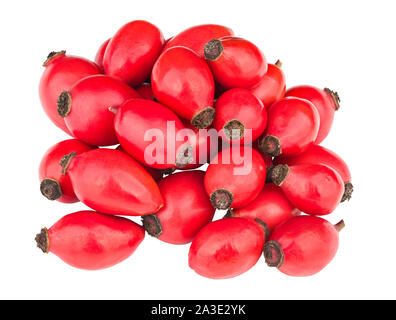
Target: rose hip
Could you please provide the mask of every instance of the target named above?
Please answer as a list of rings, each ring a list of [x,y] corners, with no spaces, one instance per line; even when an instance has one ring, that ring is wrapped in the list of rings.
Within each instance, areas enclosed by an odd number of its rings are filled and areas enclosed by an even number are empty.
[[[335,111],[339,109],[339,105],[340,101],[339,97],[337,93],[327,88],[323,89],[324,90],[311,86],[299,86],[288,89],[285,95],[288,97],[296,97],[300,98],[305,99],[313,103],[319,113],[320,119],[320,125],[318,135],[315,141],[316,144],[320,144],[327,136],[331,128],[333,122],[334,116]]]
[[[178,132],[184,129],[183,123],[173,112],[164,106],[153,101],[141,99],[131,99],[123,104],[116,112],[114,123],[114,127],[119,141],[125,151],[138,161],[148,166],[158,169],[166,169],[175,167],[179,154],[184,155],[184,150],[180,150],[184,142],[182,141],[177,141],[176,137]],[[168,135],[170,125],[175,127],[175,136]],[[150,138],[154,140],[158,139],[162,140],[158,144],[154,145]],[[161,138],[155,136],[161,132]],[[153,132],[153,137],[148,134]]]
[[[250,88],[258,83],[265,74],[268,68],[266,59],[260,50],[252,43],[244,39],[233,37],[226,37],[221,39],[214,39],[210,41],[205,45],[204,52],[205,57],[214,75],[215,80],[220,84],[226,88]]]
[[[73,152],[62,159],[63,172],[69,176],[75,193],[78,199],[89,207],[100,212],[115,215],[138,216],[155,213],[163,206],[163,200],[157,184],[138,162],[121,151],[109,149],[95,149],[76,156]]]
[[[149,76],[153,66],[156,60],[160,54],[164,45],[164,38],[160,30],[152,24],[146,21],[137,20],[126,24],[117,32],[108,44],[104,57],[104,67],[106,74],[119,78],[125,82],[132,86],[137,86],[146,80]]]
[[[100,67],[103,72],[104,70],[104,66],[103,61],[105,52],[108,45],[111,39],[111,38],[107,40],[99,47],[99,48],[97,52],[94,60],[96,64]]]
[[[130,220],[120,217],[109,216],[91,211],[81,211],[64,216],[49,229],[43,228],[40,233],[36,237],[37,246],[45,253],[51,252],[68,264],[77,268],[89,270],[97,270],[110,267],[124,260],[133,254],[136,249],[146,236],[143,228]]]
[[[85,78],[78,82],[72,87],[70,91],[65,91],[59,96],[58,103],[58,112],[60,117],[64,118],[67,126],[75,137],[87,143],[98,146],[115,145],[118,141],[113,127],[114,119],[114,114],[108,111],[109,107],[115,107],[120,105],[125,101],[132,98],[140,98],[140,95],[133,89],[121,81],[112,77],[104,75],[98,75]]]
[[[80,80],[88,76],[99,74],[101,73],[100,68],[94,63],[86,59],[79,57],[66,55],[66,51],[61,51],[59,52],[51,52],[44,64],[45,69],[40,80],[39,91],[41,103],[47,115],[54,124],[70,135],[72,135],[65,123],[64,119],[60,118],[57,111],[57,100],[61,92],[70,90],[73,85]]]
[[[265,241],[263,229],[256,222],[245,219],[237,218],[232,218],[215,221],[209,224],[200,231],[193,241],[189,253],[189,266],[200,275],[212,279],[224,279],[236,277],[252,268],[258,261],[262,253]]]
[[[274,64],[268,64],[268,69],[265,75],[261,79],[258,84],[251,88],[252,93],[258,97],[263,103],[266,108],[267,108],[275,102],[279,100],[284,97],[286,88],[286,83],[285,76],[281,68],[281,63],[279,60]]]
[[[240,151],[239,148],[231,148],[221,151],[211,161],[207,169],[204,182],[206,191],[209,196],[214,207],[218,209],[228,209],[229,207],[238,208],[246,205],[257,197],[265,184],[266,174],[266,170],[265,163],[259,152],[247,146],[241,146]]]
[[[286,196],[295,207],[308,214],[315,215],[326,215],[332,213],[341,201],[344,191],[344,184],[342,179],[336,171],[327,166],[319,164],[302,164],[293,166],[283,165],[276,165],[271,171],[271,175],[272,181],[282,189]]]
[[[191,50],[183,47],[175,47],[167,50],[160,56],[153,67],[151,79],[152,88],[154,95],[157,100],[170,108],[181,117],[190,121],[196,128],[205,128],[211,125],[214,117],[213,101],[214,99],[214,82],[212,73],[204,60]]]
[[[58,143],[53,146],[46,152],[41,161],[39,168],[40,190],[44,197],[50,200],[57,200],[64,203],[71,203],[79,201],[74,192],[69,176],[63,175],[60,166],[60,162],[65,154],[69,154],[73,152],[77,155],[93,149],[94,147],[88,145],[76,139],[70,139]]]
[[[227,217],[233,217],[246,218],[252,220],[260,219],[261,225],[265,226],[267,237],[277,225],[295,216],[300,215],[301,212],[291,204],[284,194],[280,187],[279,187],[271,183],[265,185],[257,198],[244,207],[228,210]]]
[[[321,218],[312,216],[301,216],[295,217],[280,225],[273,231],[268,242],[265,244],[264,253],[267,264],[271,267],[276,267],[282,272],[288,275],[301,277],[315,274],[322,270],[334,257],[337,251],[339,243],[339,237],[338,233],[345,225],[342,220],[334,226],[327,221]]]
[[[319,127],[320,120],[318,112],[312,103],[306,100],[295,98],[284,98],[275,103],[269,108],[267,126],[264,135],[260,138],[259,145],[260,149],[266,154],[270,156],[278,156],[281,154],[289,156],[301,153],[308,149],[316,139]]]
[[[206,225],[212,221],[215,211],[208,198],[203,185],[205,172],[201,171],[188,171],[173,174],[165,178],[159,182],[160,191],[164,199],[164,206],[154,215],[147,215],[142,218],[144,227],[149,234],[165,242],[173,244],[185,244],[190,243],[198,232]]]
[[[227,91],[219,97],[215,104],[216,115],[213,126],[219,132],[222,138],[235,143],[250,143],[258,138],[264,131],[267,121],[267,113],[262,102],[253,94],[248,89],[236,88]],[[251,141],[246,141],[245,137],[245,130],[251,130]]]
[[[290,165],[309,164],[320,164],[325,165],[333,169],[340,175],[344,182],[344,193],[341,202],[346,200],[350,200],[353,192],[353,188],[351,174],[349,169],[347,165],[343,159],[338,155],[332,151],[321,146],[314,144],[308,150],[303,153],[296,156],[290,157],[282,157],[282,156],[275,158],[275,164],[286,164]]]
[[[213,39],[217,39],[221,38],[225,36],[232,36],[234,31],[224,26],[212,24],[205,24],[192,27],[185,30],[169,40],[165,47],[164,51],[165,50],[172,47],[178,46],[182,46],[190,49],[200,56],[202,58],[204,58],[204,48],[207,42]]]

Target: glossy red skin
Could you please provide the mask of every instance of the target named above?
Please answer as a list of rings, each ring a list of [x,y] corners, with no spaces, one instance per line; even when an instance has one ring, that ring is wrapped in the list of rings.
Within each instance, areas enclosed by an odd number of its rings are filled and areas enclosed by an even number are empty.
[[[191,120],[194,116],[205,108],[213,106],[214,94],[214,83],[213,76],[207,64],[195,53],[189,49],[182,47],[174,47],[165,51],[156,62],[152,70],[151,81],[152,89],[155,97],[158,101],[167,106],[184,119]]]
[[[269,240],[278,242],[283,250],[284,256],[284,262],[278,269],[282,272],[288,275],[301,277],[315,274],[322,270],[334,257],[337,251],[339,242],[339,237],[338,232],[334,226],[322,218],[311,216],[299,216],[291,219],[275,228],[271,235]]]
[[[234,175],[234,169],[243,167],[243,164],[238,164],[231,151],[230,156],[231,160],[229,164],[224,163],[223,158],[226,159],[226,153],[228,149],[220,152],[211,161],[207,169],[204,182],[206,191],[209,196],[218,189],[224,189],[230,192],[233,196],[232,208],[238,208],[246,205],[257,197],[261,191],[265,183],[266,177],[266,168],[265,163],[259,152],[247,146],[241,146],[241,154],[244,155],[248,152],[251,152],[252,156],[249,165],[251,165],[251,169],[249,173],[245,175]]]
[[[104,56],[104,69],[107,74],[119,78],[125,82],[132,86],[137,86],[147,79],[156,60],[160,54],[164,45],[165,40],[160,30],[152,24],[146,21],[138,20],[128,23],[118,30],[109,43]]]
[[[238,120],[244,125],[245,129],[252,130],[252,140],[248,141],[244,138],[236,140],[237,139],[232,140],[233,143],[251,143],[259,137],[264,132],[267,122],[267,112],[262,102],[247,89],[239,88],[235,88],[227,91],[220,96],[216,102],[215,105],[216,114],[213,126],[220,134],[221,138],[231,142],[224,133],[224,127],[230,120]]]
[[[139,163],[121,151],[108,149],[96,149],[76,156],[72,159],[66,173],[70,177],[75,193],[80,201],[89,207],[100,212],[115,215],[138,216],[155,213],[163,206],[163,200],[159,190],[158,186],[154,180],[144,169]]]
[[[47,64],[40,80],[39,89],[40,100],[44,110],[53,123],[67,133],[72,136],[72,134],[67,127],[63,118],[59,117],[57,109],[57,101],[60,94],[64,91],[69,91],[74,84],[85,77],[101,73],[100,68],[95,63],[83,58],[74,56],[70,56],[63,54],[55,57]]]
[[[267,62],[265,57],[262,53],[259,48],[252,43],[244,39],[232,37],[228,37],[226,38],[220,39],[224,49],[220,57],[214,61],[207,61],[213,73],[215,80],[225,88],[250,88],[257,84],[267,71]]]
[[[153,92],[151,86],[152,85],[148,83],[144,83],[137,87],[136,90],[144,99],[155,101],[154,98]]]
[[[189,121],[182,119],[182,122],[186,129],[190,129],[193,133],[192,137],[190,138],[190,142],[193,147],[193,164],[188,164],[182,168],[178,168],[178,170],[189,170],[198,168],[205,164],[210,162],[210,158],[211,154],[215,155],[218,151],[218,138],[217,133],[214,128],[200,129],[195,128]],[[207,137],[206,133],[215,135],[212,141],[209,135]],[[189,140],[185,139],[186,143]]]
[[[306,100],[295,98],[284,98],[273,104],[268,110],[268,117],[267,126],[264,135],[271,135],[277,137],[280,142],[282,155],[289,156],[299,154],[307,150],[314,142],[317,136],[320,120],[319,115],[313,104]]]
[[[161,193],[164,198],[164,206],[156,215],[160,221],[162,226],[162,234],[157,238],[165,242],[178,245],[190,243],[199,231],[206,225],[212,221],[215,211],[205,191],[203,183],[205,174],[203,171],[189,171],[172,174],[166,177],[158,183]]]
[[[61,159],[63,158],[65,154],[69,154],[72,152],[79,154],[93,149],[94,147],[88,145],[76,139],[68,139],[60,142],[51,147],[44,155],[40,163],[39,170],[39,176],[40,182],[44,179],[48,178],[56,180],[59,184],[61,188],[62,192],[62,196],[56,200],[63,203],[73,203],[79,201],[74,193],[72,185],[69,176],[62,174],[62,170],[60,164]]]
[[[271,183],[265,185],[257,198],[244,207],[239,208],[232,210],[232,217],[246,218],[252,220],[259,219],[267,225],[269,233],[279,224],[291,218],[300,214],[301,212],[296,208],[291,203],[286,197],[280,187],[279,187]]]
[[[180,119],[169,109],[162,105],[153,101],[141,99],[132,99],[125,102],[117,112],[115,116],[114,127],[119,141],[125,151],[140,162],[150,167],[158,169],[165,169],[175,167],[176,155],[183,141],[178,141],[167,136],[167,122],[171,121],[175,126],[176,133],[185,128]],[[162,132],[164,139],[164,146],[158,152],[164,155],[164,163],[148,163],[145,159],[145,149],[155,142],[155,138],[151,141],[145,141],[144,137],[146,132],[151,129],[156,129]],[[175,145],[175,154],[170,154],[173,150],[168,150],[167,143]],[[168,152],[171,159],[168,161]]]
[[[252,93],[256,95],[263,103],[266,108],[267,108],[275,102],[279,100],[285,96],[286,86],[286,82],[285,75],[281,68],[273,64],[268,64],[268,69],[265,75],[261,79],[258,84],[251,88]]]
[[[104,66],[103,61],[105,52],[108,45],[111,39],[111,38],[107,40],[99,47],[99,48],[97,52],[94,60],[97,65],[99,66],[102,71],[104,71]]]
[[[312,86],[308,86],[299,86],[291,88],[287,90],[285,96],[290,97],[296,97],[308,100],[308,101],[312,102],[318,111],[320,116],[320,125],[318,135],[315,141],[316,144],[320,144],[327,136],[331,128],[334,118],[334,114],[337,108],[331,96],[323,90]]]
[[[69,129],[75,137],[89,144],[99,146],[105,146],[117,144],[118,142],[113,126],[114,120],[114,114],[109,111],[109,107],[115,107],[119,106],[128,99],[141,97],[136,91],[118,79],[104,75],[98,75],[85,78],[74,85],[70,91],[72,101],[70,113],[64,118],[65,122]]]
[[[290,166],[290,171],[284,182],[280,186],[286,196],[295,207],[308,214],[315,215],[326,215],[332,213],[339,203],[344,192],[344,182],[338,173],[334,170],[324,165],[318,164],[302,164],[300,165]]]
[[[153,178],[156,182],[161,181],[163,177],[163,173],[160,170],[149,167],[144,165],[140,163],[139,163]],[[125,153],[129,156],[130,156],[122,147],[120,144],[116,149],[117,150],[121,151]]]
[[[143,240],[145,236],[145,232],[143,228],[132,221],[125,218],[110,216],[90,211],[79,211],[65,216],[57,222],[48,230],[49,240],[49,251],[56,255],[66,263],[74,267],[87,270],[97,270],[110,267],[124,260],[133,254],[136,249]]]
[[[225,36],[231,36],[234,34],[232,30],[224,26],[212,24],[203,24],[205,25],[200,25],[189,28],[183,31],[174,37],[170,39],[166,45],[164,50],[173,47],[177,46],[181,46],[186,47],[192,50],[196,53],[202,58],[204,58],[204,48],[207,42],[213,39],[217,39],[221,38]]]
[[[290,165],[311,164],[320,164],[325,165],[335,170],[341,177],[345,183],[352,181],[350,170],[344,160],[338,155],[332,151],[322,146],[314,144],[308,150],[303,153],[293,157],[284,157],[280,156],[275,158],[275,164],[286,164]]]
[[[242,274],[250,269],[256,264],[260,257],[265,243],[264,233],[261,227],[256,223],[247,219],[235,218],[217,220],[209,224],[200,231],[193,241],[189,253],[189,267],[202,276],[213,279],[226,279],[235,277]]]

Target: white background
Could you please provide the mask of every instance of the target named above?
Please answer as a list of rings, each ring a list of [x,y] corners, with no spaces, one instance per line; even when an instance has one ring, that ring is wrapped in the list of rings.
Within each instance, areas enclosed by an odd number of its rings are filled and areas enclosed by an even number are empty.
[[[396,273],[395,240],[396,229],[395,188],[395,81],[396,63],[395,36],[396,26],[394,1],[170,1],[53,1],[3,1],[0,5],[0,91],[1,169],[0,196],[0,298],[204,299],[357,298],[395,298]],[[339,92],[342,101],[331,134],[322,144],[343,156],[352,170],[355,192],[351,201],[343,204],[328,218],[333,223],[344,217],[346,225],[340,236],[340,249],[332,263],[318,275],[307,278],[292,278],[266,266],[263,259],[249,272],[235,279],[216,281],[200,277],[187,267],[188,246],[172,246],[148,237],[131,258],[115,267],[102,271],[90,272],[73,269],[51,254],[45,255],[35,247],[34,236],[44,225],[48,227],[64,215],[84,208],[83,204],[65,205],[47,200],[39,193],[38,167],[42,154],[55,143],[68,137],[49,121],[41,108],[38,95],[38,84],[43,69],[41,65],[49,51],[67,49],[68,53],[93,59],[99,45],[125,23],[137,19],[146,19],[160,27],[166,38],[190,26],[205,23],[218,23],[231,27],[237,35],[247,38],[261,47],[270,62],[282,59],[288,85],[311,84],[321,87],[327,86]]]

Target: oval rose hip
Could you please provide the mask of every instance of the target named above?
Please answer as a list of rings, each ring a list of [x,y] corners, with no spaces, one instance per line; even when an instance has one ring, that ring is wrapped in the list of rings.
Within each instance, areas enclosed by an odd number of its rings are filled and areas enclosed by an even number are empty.
[[[246,218],[252,220],[260,219],[262,225],[264,225],[268,235],[279,224],[301,213],[301,211],[294,207],[286,197],[280,187],[279,187],[271,183],[265,185],[257,198],[245,206],[240,208],[233,209],[228,211],[227,217],[233,217]]]
[[[212,279],[224,279],[236,277],[252,268],[258,261],[262,253],[265,241],[263,229],[256,222],[245,219],[237,218],[229,218],[216,221],[209,224],[200,231],[193,241],[189,253],[189,266],[200,275]]]
[[[194,26],[183,31],[174,37],[169,40],[164,49],[165,50],[172,47],[178,46],[182,46],[190,49],[200,56],[202,59],[204,56],[204,48],[207,42],[213,39],[218,39],[227,36],[232,36],[234,31],[224,26],[212,24],[204,24],[202,25]]]
[[[342,220],[334,226],[327,221],[321,218],[312,216],[295,217],[280,225],[273,231],[268,242],[265,244],[264,253],[267,264],[271,267],[276,267],[282,272],[288,275],[301,277],[315,274],[322,270],[334,257],[337,251],[339,243],[339,231],[345,226]]]
[[[214,80],[211,72],[204,60],[188,48],[180,47],[175,47],[167,50],[161,55],[155,64],[152,71],[151,80],[152,88],[154,95],[157,100],[170,108],[181,117],[190,121],[196,128],[205,128],[212,124],[214,113],[213,105],[214,95]]]
[[[90,211],[79,211],[65,216],[48,229],[44,227],[36,237],[37,246],[45,253],[51,252],[68,264],[77,268],[89,270],[97,270],[110,267],[124,260],[133,254],[136,249],[146,236],[143,228],[130,220],[120,217],[110,216]]]
[[[121,81],[112,77],[104,75],[99,75],[86,78],[78,82],[72,87],[70,91],[65,91],[59,96],[58,103],[58,112],[60,117],[64,118],[67,126],[75,137],[87,143],[98,146],[104,146],[113,145],[118,142],[114,129],[114,114],[108,111],[109,108],[119,106],[125,101],[132,98],[140,98],[140,95],[133,89]]]
[[[72,134],[66,125],[64,119],[58,116],[57,107],[57,99],[62,92],[70,90],[75,83],[84,78],[93,75],[100,74],[101,72],[100,68],[94,63],[86,59],[79,57],[66,55],[66,51],[62,51],[58,52],[51,52],[44,64],[45,69],[40,80],[39,91],[41,103],[47,115],[52,121],[57,126],[70,135]]]
[[[274,64],[268,64],[268,69],[265,75],[261,79],[254,87],[250,89],[254,95],[256,95],[263,103],[267,109],[270,105],[284,97],[286,88],[286,83],[285,76],[281,68],[281,63],[279,60]]]
[[[281,154],[289,156],[301,153],[308,149],[316,139],[319,127],[320,120],[318,112],[312,103],[306,100],[295,98],[284,98],[273,104],[268,111],[268,116],[267,127],[263,136],[259,142],[260,149],[266,154],[270,156],[277,156]]]
[[[353,188],[351,174],[349,169],[347,165],[343,159],[335,153],[330,150],[318,145],[314,144],[308,150],[303,153],[296,156],[288,157],[276,157],[274,163],[277,164],[286,164],[290,165],[309,164],[322,164],[327,166],[333,169],[340,175],[344,182],[344,193],[341,202],[346,200],[350,200],[353,192]]]
[[[60,162],[65,154],[69,154],[73,152],[77,155],[95,148],[75,139],[70,139],[58,143],[53,146],[46,152],[41,161],[39,167],[40,189],[41,193],[49,200],[57,200],[61,202],[68,203],[79,202],[73,190],[69,176],[63,175],[60,166]]]
[[[265,74],[268,68],[266,59],[262,52],[252,43],[242,38],[230,37],[226,37],[221,39],[214,39],[210,41],[205,45],[204,54],[217,82],[226,88],[250,88],[258,83]]]
[[[104,56],[104,69],[107,74],[119,78],[125,82],[132,86],[137,86],[146,80],[149,76],[152,68],[156,60],[160,54],[164,45],[164,38],[160,30],[156,26],[146,21],[139,20],[128,23],[118,30],[109,43]]]
[[[321,89],[311,86],[301,85],[303,86],[298,86],[288,89],[285,95],[288,97],[296,97],[300,98],[305,99],[313,103],[319,113],[320,119],[320,125],[317,137],[315,141],[316,144],[320,144],[327,136],[331,128],[333,122],[335,111],[339,109],[340,98],[337,93],[327,88]]]
[[[215,104],[216,115],[213,126],[220,134],[223,139],[238,143],[251,143],[259,137],[264,131],[267,121],[267,113],[262,102],[253,94],[248,89],[236,88],[227,91],[219,97]],[[250,141],[246,141],[245,136],[245,130],[251,130]]]
[[[105,52],[109,43],[111,39],[111,38],[107,40],[99,47],[99,48],[97,52],[94,60],[96,64],[100,67],[102,71],[104,71],[104,67],[103,62]]]
[[[192,241],[196,234],[206,225],[212,221],[215,211],[208,198],[203,185],[205,172],[201,171],[188,171],[176,173],[166,177],[159,182],[160,191],[164,199],[164,206],[154,215],[147,215],[142,218],[144,227],[149,234],[165,242],[173,244],[186,244]]]
[[[131,99],[123,104],[116,112],[114,126],[119,141],[125,151],[138,161],[148,166],[158,169],[166,169],[175,167],[180,152],[182,157],[183,155],[181,148],[184,143],[183,140],[177,141],[177,133],[185,128],[179,118],[170,110],[164,106],[153,101],[141,99]],[[174,128],[174,134],[172,134],[172,128]]]
[[[230,148],[219,152],[217,156],[212,159],[207,169],[204,182],[206,191],[209,196],[214,207],[218,209],[227,209],[230,207],[237,208],[245,205],[254,200],[258,195],[264,186],[266,177],[266,168],[265,163],[259,152],[247,146],[241,146],[241,148]]]
[[[146,172],[142,166],[133,159],[121,151],[109,149],[96,149],[78,155],[72,154],[66,155],[62,161],[63,172],[70,177],[74,191],[78,199],[89,207],[100,212],[115,215],[138,216],[157,212],[163,205],[163,200],[159,190],[158,186],[152,177]]]
[[[336,171],[327,166],[319,164],[302,164],[293,166],[283,165],[276,165],[271,171],[271,179],[276,185],[280,186],[286,196],[295,207],[308,214],[315,215],[326,215],[332,213],[341,201],[344,191],[344,184],[342,179]]]

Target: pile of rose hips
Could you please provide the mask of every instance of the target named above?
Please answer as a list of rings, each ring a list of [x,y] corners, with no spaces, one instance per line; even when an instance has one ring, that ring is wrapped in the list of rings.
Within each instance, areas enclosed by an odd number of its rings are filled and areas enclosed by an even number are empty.
[[[48,229],[44,228],[36,237],[37,245],[45,252],[52,252],[73,267],[93,270],[113,266],[130,256],[145,237],[145,231],[162,241],[172,244],[190,244],[189,265],[200,275],[215,279],[235,277],[247,271],[257,263],[263,252],[267,264],[291,276],[307,276],[317,273],[331,261],[338,248],[338,233],[344,226],[343,220],[334,226],[318,216],[331,214],[340,202],[350,198],[353,189],[349,170],[346,164],[338,155],[319,145],[328,134],[340,102],[337,93],[308,86],[297,86],[286,91],[285,78],[279,63],[268,64],[262,52],[251,42],[235,36],[231,29],[218,25],[201,25],[190,28],[166,41],[157,27],[145,21],[134,21],[125,25],[100,47],[94,62],[78,57],[66,55],[64,51],[51,53],[44,64],[45,70],[40,83],[40,98],[45,111],[53,123],[74,138],[56,144],[47,151],[40,164],[40,190],[45,197],[65,203],[80,201],[95,211],[81,211],[67,215]],[[224,219],[212,222],[216,209],[229,209]],[[153,139],[146,139],[151,131],[163,137],[152,151]],[[119,216],[142,216],[143,227],[130,220]],[[216,132],[216,137],[201,134],[205,128]],[[207,171],[193,170],[208,162]],[[177,138],[177,133],[187,131],[183,139]],[[103,147],[118,144],[117,149]]]

